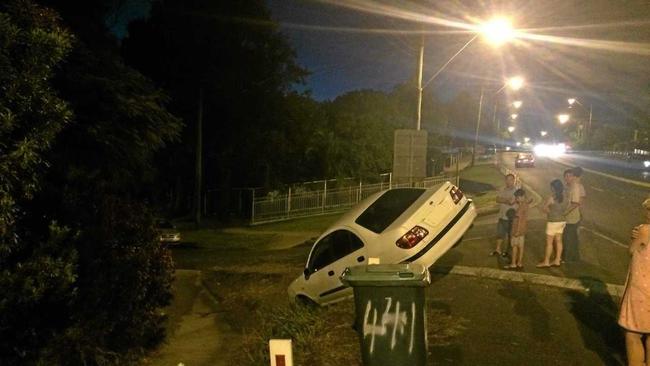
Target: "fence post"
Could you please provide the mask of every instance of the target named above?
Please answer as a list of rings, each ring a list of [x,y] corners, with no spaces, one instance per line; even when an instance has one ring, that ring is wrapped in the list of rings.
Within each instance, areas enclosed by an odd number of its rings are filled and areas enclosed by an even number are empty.
[[[357,195],[356,203],[358,203],[360,201],[361,197],[362,186],[362,182],[360,178],[359,185],[359,187]],[[381,186],[380,189],[381,191]]]
[[[253,187],[251,190],[251,224],[254,224],[255,222],[255,190]]]
[[[389,189],[392,189],[392,172],[389,172]]]
[[[287,205],[287,217],[291,216],[290,215],[291,205],[291,187],[288,188]]]
[[[459,182],[460,170],[459,168],[460,160],[462,156],[462,152],[459,152],[459,156],[457,156],[456,163],[456,186],[460,186]]]
[[[325,210],[327,194],[327,179],[325,179],[324,182],[323,198],[322,207],[322,212],[326,211]]]

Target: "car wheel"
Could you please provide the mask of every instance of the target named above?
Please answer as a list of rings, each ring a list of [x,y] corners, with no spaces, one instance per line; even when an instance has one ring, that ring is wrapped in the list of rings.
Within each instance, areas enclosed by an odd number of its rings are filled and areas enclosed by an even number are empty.
[[[297,297],[296,295],[296,299],[295,303],[299,306],[310,308],[316,308],[320,306],[314,301],[306,296],[302,295],[298,295]]]

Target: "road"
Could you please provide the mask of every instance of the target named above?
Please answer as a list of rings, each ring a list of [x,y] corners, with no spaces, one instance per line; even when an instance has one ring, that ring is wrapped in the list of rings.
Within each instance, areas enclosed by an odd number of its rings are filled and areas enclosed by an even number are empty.
[[[628,244],[631,228],[643,222],[643,210],[640,206],[644,199],[648,198],[650,192],[649,188],[620,181],[594,173],[584,172],[582,181],[588,195],[583,208],[584,218],[583,226],[588,229],[594,230],[624,244]],[[538,157],[534,168],[521,168],[516,170],[524,181],[543,196],[548,196],[550,192],[549,182],[556,178],[562,179],[564,171],[568,166],[547,158]],[[502,162],[507,166],[514,169],[514,153],[503,153]],[[566,154],[561,160],[572,165],[577,165],[586,161]]]
[[[600,152],[581,152],[563,155],[562,160],[570,161],[573,164],[582,166],[583,167],[626,178],[646,182],[650,182],[650,168],[644,167],[642,160],[627,160]],[[650,161],[650,156],[646,159]]]

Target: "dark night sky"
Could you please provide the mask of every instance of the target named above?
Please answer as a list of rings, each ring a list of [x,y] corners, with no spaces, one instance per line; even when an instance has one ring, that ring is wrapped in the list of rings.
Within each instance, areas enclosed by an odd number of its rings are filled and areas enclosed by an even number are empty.
[[[477,38],[429,85],[442,99],[448,99],[463,89],[477,94],[482,85],[495,90],[506,76],[522,74],[529,84],[517,95],[500,94],[502,104],[515,98],[524,100],[524,108],[520,111],[521,123],[531,129],[551,128],[555,122],[554,116],[566,108],[566,97],[578,97],[585,105],[594,104],[594,120],[617,125],[642,109],[647,111],[650,104],[650,0],[529,0],[507,1],[487,0],[473,1],[453,0],[385,1],[371,0],[267,0],[273,19],[277,21],[297,53],[298,62],[312,73],[305,86],[317,100],[328,100],[351,90],[366,89],[388,90],[415,77],[420,36],[413,31],[424,30],[430,33],[425,36],[424,77],[425,81],[474,35],[470,32],[412,20],[413,16],[432,16],[467,23],[489,18],[496,14],[510,15],[516,27],[537,34],[556,36],[560,39],[588,39],[587,47],[545,41],[519,40],[496,50]],[[398,17],[351,9],[344,4],[355,4],[374,9],[379,5],[388,5],[404,17]],[[133,4],[127,7],[130,18],[147,14],[147,0],[132,0]],[[123,28],[123,22],[117,21],[114,28],[118,35]],[[602,44],[597,41],[613,41],[619,44]]]

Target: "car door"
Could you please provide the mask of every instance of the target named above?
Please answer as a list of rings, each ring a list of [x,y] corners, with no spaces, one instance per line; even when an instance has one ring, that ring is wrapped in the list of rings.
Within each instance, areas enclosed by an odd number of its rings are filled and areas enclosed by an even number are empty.
[[[341,293],[346,287],[340,282],[339,277],[347,267],[361,264],[366,262],[366,248],[362,240],[351,231],[345,229],[341,229],[333,232],[324,237],[315,245],[307,267],[307,278],[306,283],[311,297],[320,303],[332,301],[343,295]]]

